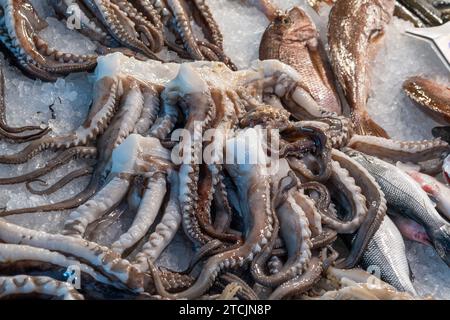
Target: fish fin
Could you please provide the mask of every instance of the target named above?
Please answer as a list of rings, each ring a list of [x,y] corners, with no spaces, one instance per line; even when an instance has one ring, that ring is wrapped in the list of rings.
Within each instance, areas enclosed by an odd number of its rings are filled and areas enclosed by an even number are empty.
[[[356,133],[360,135],[368,135],[386,138],[388,139],[390,138],[386,131],[373,121],[368,114],[360,115],[356,114],[352,114],[352,118],[355,132]]]

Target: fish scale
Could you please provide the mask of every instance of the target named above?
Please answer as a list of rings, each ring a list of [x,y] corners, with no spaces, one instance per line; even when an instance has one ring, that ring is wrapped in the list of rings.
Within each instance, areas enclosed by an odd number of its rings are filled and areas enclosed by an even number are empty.
[[[414,220],[423,226],[432,241],[435,248],[440,257],[448,264],[450,264],[450,224],[439,215],[428,196],[412,178],[395,166],[374,157],[369,156],[359,152],[351,150],[347,152],[351,157],[367,169],[372,176],[376,179],[385,195],[389,207],[397,212]]]
[[[399,169],[392,165],[383,161],[370,156],[359,153],[354,159],[363,165],[374,177],[385,193],[388,205],[397,209],[403,214],[423,225],[429,229],[438,228],[447,223],[434,208],[433,204],[424,191],[421,190],[410,177]]]
[[[410,271],[405,251],[405,245],[402,237],[399,231],[392,221],[387,215],[385,217],[378,230],[370,242],[362,257],[361,266],[366,269],[370,268],[372,266],[377,266],[380,270],[381,274],[380,275],[382,280],[390,284],[400,291],[405,291],[415,295],[417,295],[409,276]]]

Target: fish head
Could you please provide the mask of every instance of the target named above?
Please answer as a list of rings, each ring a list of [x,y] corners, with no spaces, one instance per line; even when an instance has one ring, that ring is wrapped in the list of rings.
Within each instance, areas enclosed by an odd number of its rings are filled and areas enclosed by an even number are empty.
[[[314,24],[305,11],[298,7],[294,7],[287,12],[279,12],[265,31],[260,44],[260,60],[273,59],[279,59],[280,52],[279,50],[285,45],[295,42],[301,43],[310,39],[313,39],[318,34]]]
[[[298,41],[302,42],[313,38],[317,35],[317,31],[315,25],[311,19],[305,11],[298,7],[293,7],[288,13],[284,15],[278,23],[283,30],[283,37],[284,41]]]

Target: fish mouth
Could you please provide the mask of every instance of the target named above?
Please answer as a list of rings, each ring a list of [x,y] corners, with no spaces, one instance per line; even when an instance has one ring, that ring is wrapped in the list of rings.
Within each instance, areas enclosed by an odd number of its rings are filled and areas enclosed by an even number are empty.
[[[436,251],[443,261],[449,266],[450,266],[450,225],[446,224],[445,224],[438,229],[432,232],[431,239],[432,237],[433,244]]]

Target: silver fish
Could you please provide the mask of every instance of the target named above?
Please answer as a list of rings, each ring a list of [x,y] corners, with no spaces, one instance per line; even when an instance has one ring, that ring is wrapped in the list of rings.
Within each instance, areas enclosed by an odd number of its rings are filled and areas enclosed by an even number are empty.
[[[428,196],[414,180],[400,169],[393,165],[374,157],[352,150],[347,150],[347,154],[367,169],[372,176],[376,179],[385,195],[389,207],[398,213],[414,220],[424,227],[435,249],[440,257],[450,266],[450,225],[436,210]]]
[[[450,188],[444,184],[439,181],[434,177],[420,172],[420,167],[413,165],[398,163],[397,162],[397,166],[406,173],[418,183],[422,189],[426,192],[436,205],[437,210],[445,217],[450,220]]]
[[[407,292],[414,295],[417,295],[410,278],[410,271],[405,251],[405,245],[402,236],[396,226],[388,216],[385,216],[379,228],[369,243],[367,248],[363,255],[360,263],[362,267],[368,270],[372,266],[379,267],[381,279],[394,287],[400,291]]]

